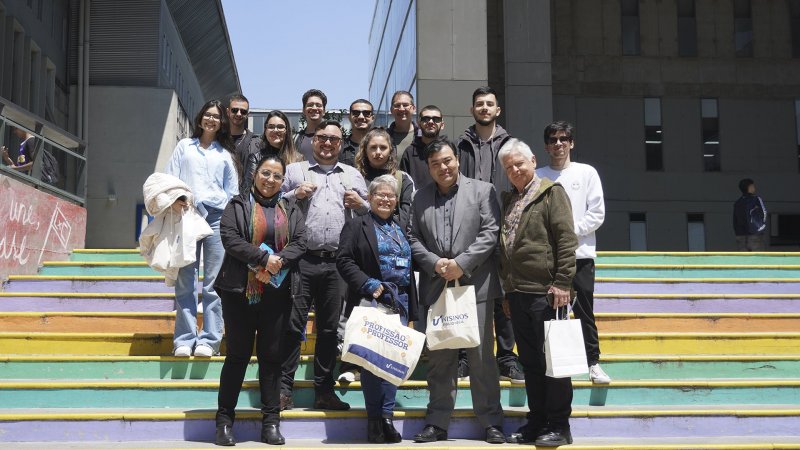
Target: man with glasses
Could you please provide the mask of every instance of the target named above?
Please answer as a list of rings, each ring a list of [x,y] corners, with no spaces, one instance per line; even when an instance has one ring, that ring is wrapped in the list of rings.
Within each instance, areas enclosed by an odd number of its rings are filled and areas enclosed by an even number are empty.
[[[494,89],[487,86],[476,88],[472,95],[472,104],[470,111],[475,121],[458,140],[459,158],[462,173],[466,176],[494,184],[497,195],[511,190],[511,185],[506,174],[497,159],[497,155],[500,149],[510,138],[507,132],[496,122],[501,112]],[[496,357],[501,379],[517,383],[524,383],[524,376],[517,364],[518,358],[513,350],[515,343],[512,324],[502,310],[502,305],[498,302],[494,309],[495,336],[497,343]],[[459,370],[459,378],[469,377],[469,363],[463,350],[460,355]]]
[[[247,128],[249,109],[249,102],[246,97],[240,94],[235,94],[230,97],[226,111],[229,121],[229,125],[231,137],[235,145],[235,152],[239,159],[240,163],[240,167],[244,170],[249,154],[250,143],[254,134]],[[243,182],[245,177],[241,176],[240,178]],[[244,186],[240,184],[240,192]]]
[[[592,166],[571,161],[571,151],[574,147],[574,125],[564,121],[550,123],[544,130],[544,141],[546,150],[550,158],[550,165],[537,169],[537,176],[559,182],[565,189],[571,203],[575,234],[577,235],[579,245],[576,252],[576,273],[571,284],[577,295],[573,310],[576,318],[580,318],[584,340],[590,379],[594,384],[608,384],[612,380],[599,365],[600,351],[598,334],[593,311],[593,297],[595,274],[596,241],[595,232],[604,222],[605,211],[603,191],[598,173]]]
[[[313,140],[317,126],[323,121],[326,111],[327,97],[321,90],[315,89],[310,89],[304,93],[302,98],[303,106],[303,110],[302,114],[305,119],[306,125],[304,129],[298,129],[295,138],[295,148],[305,157],[306,161],[313,161],[314,157]]]
[[[420,189],[433,181],[430,175],[427,163],[427,147],[433,142],[437,140],[447,140],[447,135],[441,135],[441,131],[445,128],[445,124],[441,110],[436,105],[428,105],[423,108],[419,115],[419,126],[421,129],[421,135],[417,136],[412,143],[405,151],[400,159],[399,168],[410,175],[415,184],[416,188]]]
[[[418,128],[413,119],[416,110],[413,97],[411,93],[407,91],[396,91],[392,97],[390,111],[394,119],[393,123],[388,128],[388,132],[392,139],[392,143],[396,150],[397,160],[399,160],[407,148],[418,134]]]
[[[340,277],[336,265],[335,255],[338,248],[340,234],[346,218],[354,214],[362,215],[368,212],[366,181],[355,168],[338,162],[342,139],[341,125],[337,121],[327,120],[318,124],[313,139],[313,159],[288,165],[282,189],[286,199],[299,202],[306,214],[307,250],[297,267],[300,277],[300,292],[295,297],[291,321],[286,339],[287,343],[282,370],[281,408],[286,409],[293,407],[292,394],[294,375],[299,362],[301,341],[304,335],[310,304],[314,303],[316,330],[317,335],[314,359],[314,380],[315,394],[314,409],[347,410],[350,406],[335,395],[333,371],[336,364],[337,348],[337,327],[347,286]]]
[[[362,139],[371,128],[374,121],[373,106],[371,102],[365,99],[357,99],[351,103],[349,110],[349,117],[351,124],[351,133],[348,139],[345,140],[339,158],[339,162],[355,167],[355,157]]]

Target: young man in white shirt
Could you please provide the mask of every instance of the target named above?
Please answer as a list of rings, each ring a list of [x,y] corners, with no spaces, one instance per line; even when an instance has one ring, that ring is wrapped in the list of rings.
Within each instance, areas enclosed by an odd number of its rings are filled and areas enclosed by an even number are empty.
[[[566,191],[571,203],[575,230],[580,243],[576,252],[576,273],[572,284],[578,298],[573,307],[575,315],[581,322],[591,380],[597,384],[608,384],[612,380],[599,365],[600,350],[598,334],[593,311],[593,299],[595,272],[596,242],[595,232],[603,223],[605,215],[604,199],[601,182],[597,171],[590,165],[571,161],[570,153],[575,144],[573,136],[574,126],[566,121],[558,121],[550,124],[544,129],[544,144],[550,158],[550,165],[537,169],[537,175],[560,183]]]

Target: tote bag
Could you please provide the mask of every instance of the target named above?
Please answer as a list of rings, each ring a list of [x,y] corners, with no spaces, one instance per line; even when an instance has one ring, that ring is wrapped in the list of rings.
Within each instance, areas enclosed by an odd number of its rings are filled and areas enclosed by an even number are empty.
[[[474,286],[461,286],[456,281],[456,287],[446,287],[428,311],[426,333],[427,345],[430,350],[471,348],[478,346],[480,342],[480,335],[477,317],[476,298]]]
[[[380,308],[356,306],[353,310],[346,324],[343,349],[341,360],[358,365],[392,384],[399,386],[411,376],[419,360],[425,341],[425,335],[402,324],[398,314],[389,314]]]
[[[588,368],[580,319],[569,319],[569,310],[559,319],[559,312],[563,309],[559,307],[556,311],[556,319],[543,322],[545,337],[544,348],[546,359],[546,376],[554,378],[563,378],[588,373]]]

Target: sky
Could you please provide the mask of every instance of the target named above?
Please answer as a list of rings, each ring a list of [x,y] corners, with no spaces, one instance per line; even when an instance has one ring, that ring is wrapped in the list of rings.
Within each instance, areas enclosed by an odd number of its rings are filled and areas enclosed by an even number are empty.
[[[368,98],[368,40],[375,0],[222,0],[223,7],[243,94],[248,98],[251,108],[266,109],[302,109],[302,93],[314,87],[321,90],[328,96],[328,109],[348,108],[351,102],[358,98]]]

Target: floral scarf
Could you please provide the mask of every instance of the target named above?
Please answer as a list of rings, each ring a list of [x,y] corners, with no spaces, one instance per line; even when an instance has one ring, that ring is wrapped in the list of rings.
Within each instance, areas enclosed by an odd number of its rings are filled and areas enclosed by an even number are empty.
[[[256,189],[252,189],[250,201],[252,209],[249,227],[251,244],[259,248],[267,235],[268,223],[264,208],[274,206],[275,215],[274,219],[275,253],[279,252],[289,243],[288,215],[285,206],[285,202],[281,202],[282,192],[270,198],[263,197]],[[256,278],[256,272],[250,270],[248,274],[248,279],[245,293],[249,304],[256,304],[260,302],[264,291],[264,284]]]

